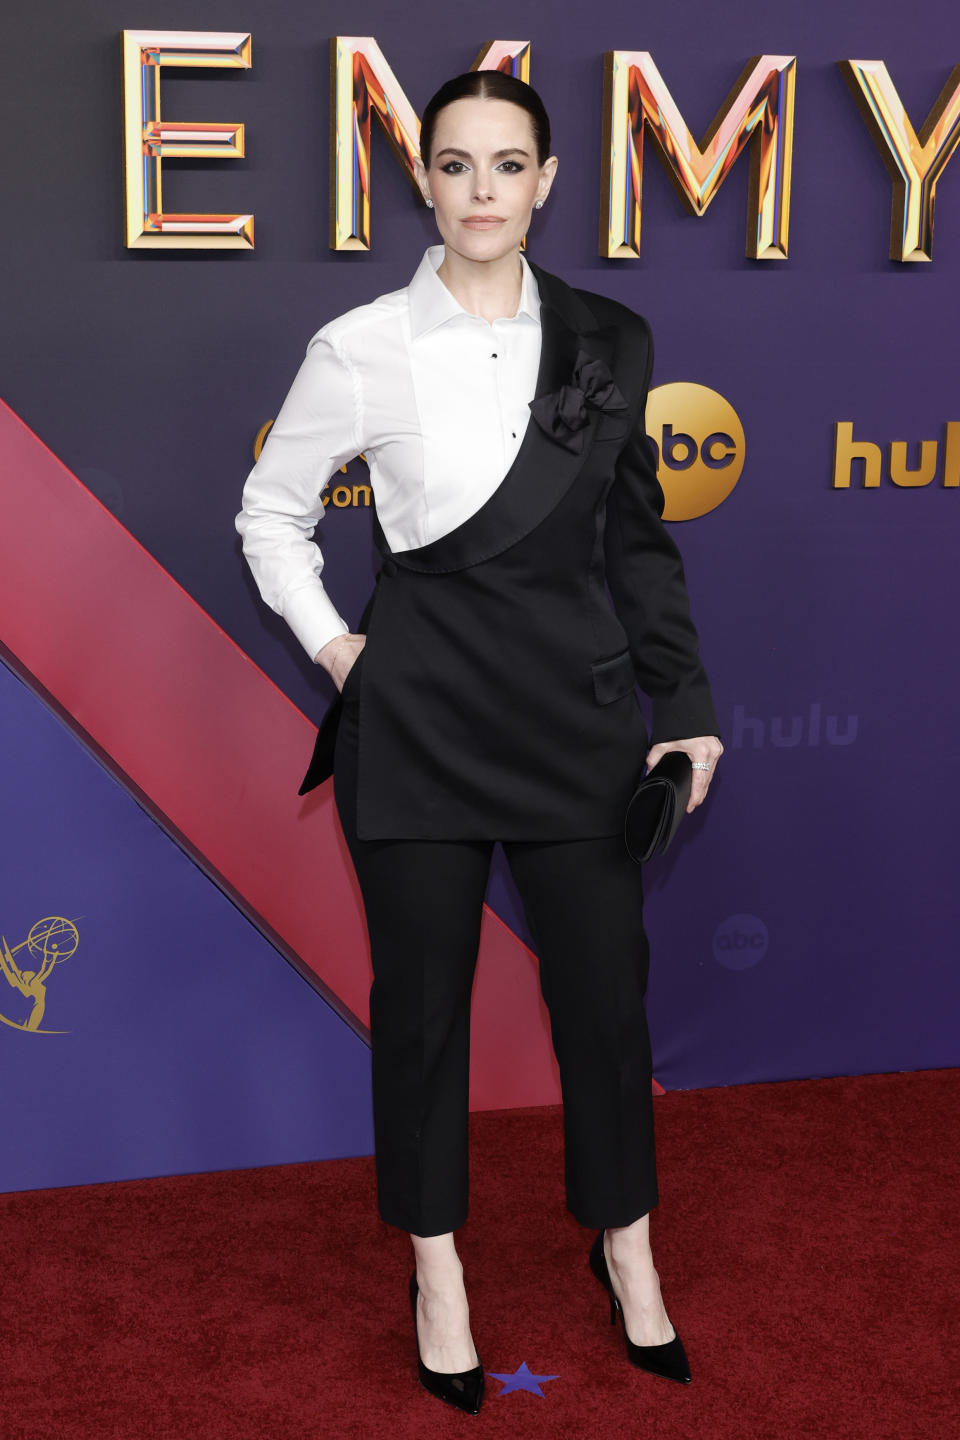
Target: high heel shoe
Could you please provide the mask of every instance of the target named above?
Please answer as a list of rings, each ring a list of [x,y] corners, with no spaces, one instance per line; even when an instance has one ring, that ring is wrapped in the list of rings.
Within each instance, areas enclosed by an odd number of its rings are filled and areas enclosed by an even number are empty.
[[[478,1414],[484,1392],[485,1378],[482,1364],[463,1372],[437,1372],[430,1369],[424,1364],[421,1357],[417,1327],[417,1306],[418,1286],[416,1268],[411,1275],[409,1288],[417,1349],[418,1372],[420,1382],[430,1393],[469,1414]]]
[[[691,1379],[686,1353],[675,1327],[674,1337],[670,1341],[657,1345],[639,1345],[634,1343],[627,1334],[625,1318],[620,1302],[614,1291],[604,1250],[604,1230],[601,1230],[593,1243],[589,1258],[590,1269],[610,1295],[610,1324],[616,1324],[618,1313],[622,1321],[628,1359],[634,1365],[649,1372],[683,1383],[689,1383]]]

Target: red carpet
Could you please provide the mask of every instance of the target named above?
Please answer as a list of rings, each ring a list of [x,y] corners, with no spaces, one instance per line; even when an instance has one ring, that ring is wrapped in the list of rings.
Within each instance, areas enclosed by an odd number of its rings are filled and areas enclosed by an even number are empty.
[[[416,1385],[413,1331],[405,1290],[410,1242],[375,1216],[370,1158],[0,1195],[5,1254],[0,1327],[4,1440],[313,1440],[318,1437],[486,1435],[508,1437],[650,1436],[660,1440],[914,1440],[948,1440],[958,1433],[957,1198],[960,1188],[957,1128],[960,1071],[941,1070],[666,1093],[655,1100],[661,1199],[650,1228],[666,1306],[687,1348],[694,1382],[685,1387],[632,1369],[585,1258],[591,1238],[563,1209],[561,1118],[557,1108],[473,1114],[471,1216],[459,1239],[471,1303],[474,1336],[488,1372],[549,1374],[541,1396],[490,1380],[483,1410],[475,1419],[445,1408]]]

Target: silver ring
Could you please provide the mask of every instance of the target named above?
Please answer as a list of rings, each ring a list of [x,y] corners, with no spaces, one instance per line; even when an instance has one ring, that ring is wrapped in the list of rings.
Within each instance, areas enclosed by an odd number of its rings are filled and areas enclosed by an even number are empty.
[[[693,761],[691,768],[694,769],[709,770],[712,768],[710,763],[706,762],[697,762]]]

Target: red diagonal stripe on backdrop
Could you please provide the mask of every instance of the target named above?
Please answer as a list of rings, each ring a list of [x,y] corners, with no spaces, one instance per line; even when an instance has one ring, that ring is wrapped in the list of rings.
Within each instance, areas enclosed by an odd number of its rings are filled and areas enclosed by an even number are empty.
[[[255,918],[262,920],[365,1027],[368,1023],[369,961],[362,907],[336,814],[330,781],[301,799],[296,793],[312,748],[315,726],[7,405],[0,400],[0,640],[159,814],[167,818]],[[474,1001],[471,1053],[471,1107],[492,1108],[560,1103],[559,1087],[533,954],[492,911],[485,909]]]

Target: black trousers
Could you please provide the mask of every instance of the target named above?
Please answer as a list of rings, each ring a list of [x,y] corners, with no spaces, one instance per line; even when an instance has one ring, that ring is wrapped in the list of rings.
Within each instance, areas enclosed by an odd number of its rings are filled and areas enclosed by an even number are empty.
[[[333,795],[364,903],[374,976],[370,997],[373,1112],[378,1209],[383,1220],[418,1236],[450,1232],[465,1223],[468,1205],[468,1092],[470,999],[494,840],[360,840],[355,833],[358,701],[348,692],[337,729]],[[641,874],[619,835],[570,841],[510,841],[502,843],[539,957],[539,974],[560,1074],[564,1117],[566,1204],[579,1223],[594,1228],[631,1224],[658,1203],[652,1099],[652,1061],[645,1009],[649,948],[642,920]]]

